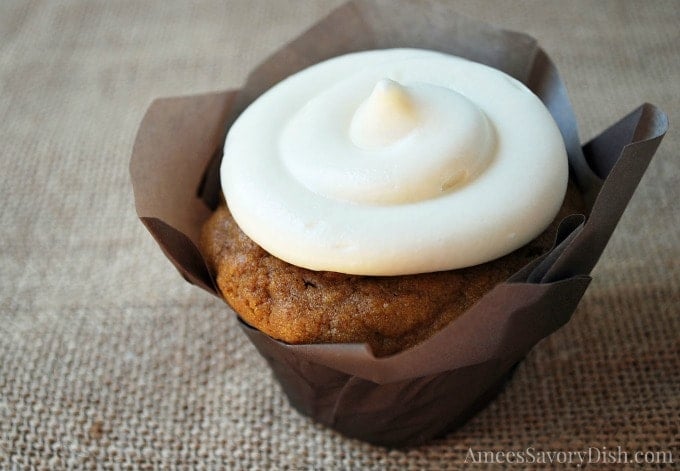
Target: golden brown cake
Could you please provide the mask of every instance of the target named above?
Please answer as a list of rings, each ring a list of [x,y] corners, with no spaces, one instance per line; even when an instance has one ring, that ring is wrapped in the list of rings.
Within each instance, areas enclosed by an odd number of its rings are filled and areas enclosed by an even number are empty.
[[[570,183],[562,208],[550,227],[532,242],[499,259],[469,268],[414,275],[387,277],[358,276],[325,271],[313,271],[289,264],[269,254],[245,235],[234,221],[225,204],[221,204],[203,227],[201,241],[202,251],[224,298],[245,322],[274,338],[293,344],[314,343],[368,343],[377,356],[388,355],[410,347],[430,336],[464,312],[492,288],[551,247],[560,221],[567,215],[582,212],[582,202],[578,190]]]

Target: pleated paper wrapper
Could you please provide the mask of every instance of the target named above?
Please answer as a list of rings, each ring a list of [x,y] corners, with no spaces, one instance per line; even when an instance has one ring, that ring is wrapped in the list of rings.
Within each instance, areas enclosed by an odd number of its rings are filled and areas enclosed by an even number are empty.
[[[586,202],[586,214],[569,215],[560,224],[554,247],[487,293],[472,307],[433,336],[409,349],[387,357],[375,357],[368,346],[361,344],[325,344],[291,345],[275,340],[241,321],[242,329],[269,364],[291,404],[302,413],[350,437],[390,447],[415,445],[442,435],[461,424],[494,397],[532,346],[567,323],[590,282],[590,274],[667,129],[667,116],[653,105],[643,104],[586,144],[580,145],[575,117],[564,85],[552,61],[531,36],[503,30],[451,13],[444,3],[426,8],[409,1],[356,1],[345,4],[261,63],[250,75],[242,89],[195,96],[164,98],[154,101],[140,125],[130,164],[137,213],[170,261],[187,281],[220,296],[197,244],[201,227],[217,204],[220,195],[219,168],[224,137],[231,123],[249,103],[282,79],[310,65],[338,55],[360,50],[402,47],[432,49],[464,57],[500,69],[526,84],[547,106],[562,132],[570,162],[570,176],[577,184]]]

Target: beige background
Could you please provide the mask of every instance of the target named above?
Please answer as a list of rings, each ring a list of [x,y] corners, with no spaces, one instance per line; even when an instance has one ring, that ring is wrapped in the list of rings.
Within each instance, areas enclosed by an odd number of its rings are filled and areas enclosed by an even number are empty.
[[[569,88],[585,141],[646,100],[659,105],[669,113],[671,128],[595,271],[595,279],[570,324],[534,349],[500,397],[459,431],[423,447],[395,452],[352,441],[307,420],[290,408],[267,369],[221,303],[182,281],[135,217],[127,164],[137,128],[152,98],[235,88],[258,61],[341,3],[337,1],[4,1],[0,2],[0,339],[0,468],[27,465],[55,468],[112,465],[250,468],[454,468],[463,464],[467,450],[576,450],[620,446],[625,450],[671,450],[676,463],[680,460],[680,292],[679,185],[680,3],[676,1],[452,1],[447,4],[454,11],[534,35],[555,61]]]

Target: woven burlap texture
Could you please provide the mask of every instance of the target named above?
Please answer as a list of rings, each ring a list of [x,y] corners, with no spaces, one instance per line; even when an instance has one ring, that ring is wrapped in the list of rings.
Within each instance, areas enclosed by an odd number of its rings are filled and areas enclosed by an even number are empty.
[[[635,2],[613,1],[536,2],[474,1],[447,2],[450,10],[533,35],[555,61],[569,89],[585,141],[646,100],[661,106],[669,114],[671,128],[596,269],[593,282],[571,322],[532,351],[498,399],[459,430],[426,446],[404,450],[389,450],[349,440],[299,415],[288,404],[265,365],[221,302],[182,281],[136,218],[128,174],[129,155],[141,118],[153,98],[236,88],[258,61],[339,5],[341,1],[41,1],[7,0],[0,2],[0,141],[3,147],[0,198],[0,469],[118,468],[405,469],[457,469],[472,451],[617,449],[670,451],[680,462],[680,291],[679,138],[673,127],[680,122],[679,6],[675,1]]]

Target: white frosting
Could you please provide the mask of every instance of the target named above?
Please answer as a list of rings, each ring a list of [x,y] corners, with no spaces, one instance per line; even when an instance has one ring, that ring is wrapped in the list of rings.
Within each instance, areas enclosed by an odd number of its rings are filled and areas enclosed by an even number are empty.
[[[561,206],[568,179],[567,157],[560,132],[544,105],[522,83],[492,68],[438,52],[410,49],[357,52],[325,61],[289,77],[258,98],[234,123],[227,137],[221,172],[223,190],[232,215],[245,233],[266,250],[289,263],[311,269],[368,275],[400,275],[460,268],[496,259],[529,242],[547,227]]]
[[[491,127],[483,112],[462,95],[448,88],[424,83],[415,83],[407,87],[388,79],[374,81],[359,74],[352,80],[344,81],[312,98],[305,106],[292,116],[284,128],[279,143],[279,156],[296,180],[320,195],[350,202],[370,204],[390,204],[414,202],[438,196],[476,175],[491,161],[495,138]],[[376,87],[365,95],[355,89],[367,83]]]

